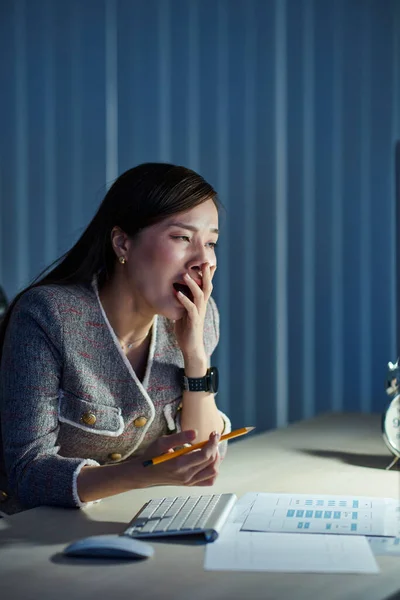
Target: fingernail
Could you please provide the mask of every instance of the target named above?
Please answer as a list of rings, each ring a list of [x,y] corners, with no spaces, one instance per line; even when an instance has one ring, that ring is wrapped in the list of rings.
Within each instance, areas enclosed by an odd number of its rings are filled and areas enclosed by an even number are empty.
[[[220,438],[220,433],[218,431],[214,431],[213,433],[214,439],[218,441]]]
[[[191,279],[190,275],[187,273],[185,273],[184,276],[184,278],[189,279]]]

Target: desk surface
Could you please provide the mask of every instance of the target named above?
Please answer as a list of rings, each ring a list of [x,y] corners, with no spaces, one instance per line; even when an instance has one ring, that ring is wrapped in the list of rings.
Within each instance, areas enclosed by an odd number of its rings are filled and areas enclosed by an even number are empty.
[[[73,540],[84,536],[105,533],[120,533],[135,513],[149,498],[167,495],[233,492],[240,496],[249,491],[366,495],[399,498],[400,480],[399,471],[385,471],[391,456],[381,439],[379,415],[332,414],[295,424],[284,429],[240,439],[230,445],[218,479],[213,488],[182,488],[166,487],[132,491],[80,510],[41,508],[28,511],[0,521],[0,589],[2,599],[29,600],[81,600],[122,599],[133,598],[139,600],[215,600],[235,599],[292,600],[385,600],[400,590],[399,557],[382,556],[377,558],[381,571],[380,575],[296,574],[229,572],[207,572],[203,570],[204,548],[202,544],[168,540],[154,543],[155,557],[143,562],[67,558],[61,554],[63,547]]]

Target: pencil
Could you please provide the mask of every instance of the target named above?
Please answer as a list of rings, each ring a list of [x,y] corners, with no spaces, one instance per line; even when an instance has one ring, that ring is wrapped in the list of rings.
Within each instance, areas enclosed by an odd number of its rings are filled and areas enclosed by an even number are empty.
[[[173,452],[164,454],[145,461],[141,464],[146,467],[146,466],[155,465],[169,460],[188,453],[194,450],[199,449],[205,446],[209,442],[206,440],[190,446],[178,450]],[[246,434],[256,428],[254,427],[245,427],[233,431],[227,434],[221,436],[219,442],[237,437]]]

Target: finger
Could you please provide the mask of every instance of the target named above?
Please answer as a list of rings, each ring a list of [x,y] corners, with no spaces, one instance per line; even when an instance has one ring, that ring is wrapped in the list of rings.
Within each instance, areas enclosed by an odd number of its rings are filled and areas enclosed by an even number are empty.
[[[215,481],[216,478],[212,478],[210,479],[193,484],[189,484],[189,487],[209,487],[213,485],[214,485]]]
[[[209,456],[214,455],[219,455],[218,448],[218,446],[221,435],[218,431],[214,431],[210,433],[208,442],[207,443],[203,448],[204,454]]]
[[[190,477],[203,468],[208,464],[214,460],[215,456],[215,450],[214,452],[209,448],[204,447],[203,449],[193,451],[181,456],[174,459],[177,470],[181,472],[187,472]]]
[[[199,467],[203,468],[206,463],[213,461],[217,456],[219,459],[218,442],[221,436],[217,431],[210,434],[209,440],[207,443],[202,449],[191,452],[176,459],[176,465],[179,470],[189,470],[193,471],[193,474],[199,470]]]
[[[219,471],[219,461],[216,457],[209,465],[200,471],[195,474],[188,485],[192,486],[203,485],[212,485],[218,475]]]
[[[212,280],[211,270],[211,266],[208,262],[203,265],[202,275],[203,279],[203,289],[204,299],[207,301],[211,295],[213,287]]]
[[[178,433],[162,436],[158,439],[156,443],[160,451],[160,454],[169,450],[185,444],[186,443],[190,443],[195,440],[197,434],[196,430],[186,430]]]
[[[202,481],[210,476],[213,476],[215,469],[217,469],[216,462],[216,456],[212,456],[210,459],[189,469],[187,469],[181,472],[181,478],[183,479],[184,485],[191,485],[195,484],[199,481]]]
[[[186,310],[188,314],[190,319],[193,320],[195,319],[199,312],[195,304],[188,299],[181,291],[178,291],[176,296]]]
[[[188,273],[185,273],[184,278],[186,283],[191,291],[193,296],[194,302],[197,307],[203,301],[204,297],[203,291],[201,287],[194,281]]]

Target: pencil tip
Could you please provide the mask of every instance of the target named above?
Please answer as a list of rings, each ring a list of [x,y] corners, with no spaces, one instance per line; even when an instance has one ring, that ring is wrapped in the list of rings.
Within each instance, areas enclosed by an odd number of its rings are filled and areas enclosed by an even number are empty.
[[[255,429],[255,427],[246,427],[247,431],[251,431]]]

